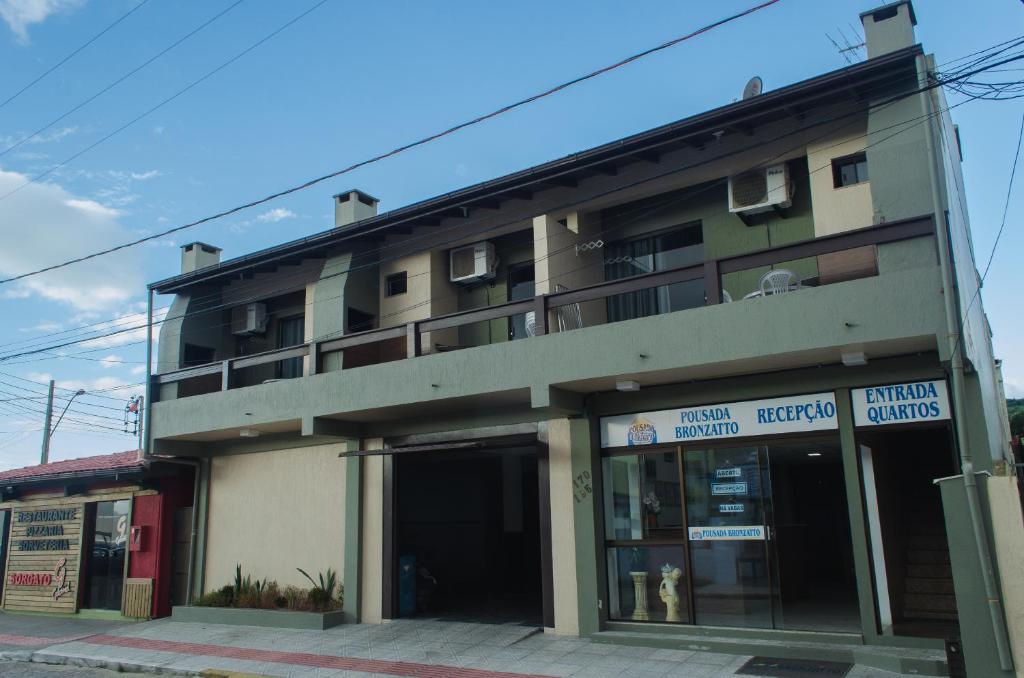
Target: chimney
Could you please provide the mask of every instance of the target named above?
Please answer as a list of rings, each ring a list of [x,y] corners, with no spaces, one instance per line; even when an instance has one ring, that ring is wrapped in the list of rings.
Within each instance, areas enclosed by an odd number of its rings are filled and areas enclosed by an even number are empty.
[[[860,14],[864,31],[868,59],[884,55],[916,44],[914,28],[917,22],[912,3],[908,0],[899,0]]]
[[[181,267],[181,273],[184,274],[200,269],[215,265],[220,262],[220,258],[221,248],[200,242],[194,242],[189,244],[182,246]]]
[[[379,200],[357,189],[354,189],[334,195],[335,205],[335,227],[342,227],[377,215],[377,207]]]

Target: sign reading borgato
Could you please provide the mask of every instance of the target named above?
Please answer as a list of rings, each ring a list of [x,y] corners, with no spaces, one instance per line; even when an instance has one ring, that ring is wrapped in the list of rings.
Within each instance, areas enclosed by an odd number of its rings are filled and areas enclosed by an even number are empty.
[[[601,447],[640,446],[661,443],[668,443],[837,429],[836,405],[833,393],[819,393],[810,395],[729,403],[601,418]]]
[[[950,420],[950,411],[947,387],[945,382],[941,380],[880,386],[851,390],[851,396],[856,426],[874,426],[931,421]]]

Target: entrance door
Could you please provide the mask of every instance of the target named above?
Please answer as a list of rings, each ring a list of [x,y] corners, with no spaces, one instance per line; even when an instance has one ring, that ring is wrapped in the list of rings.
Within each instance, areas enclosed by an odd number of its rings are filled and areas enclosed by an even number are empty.
[[[540,480],[542,475],[536,446],[495,450],[480,449],[394,454],[393,571],[392,583],[394,595],[385,595],[385,608],[390,600],[391,615],[403,617],[416,616],[473,622],[518,623],[540,626],[543,620],[543,584]]]
[[[688,529],[692,563],[695,624],[705,625],[771,628],[773,624],[773,597],[772,572],[767,539],[769,521],[765,454],[760,445],[684,451]]]
[[[95,609],[120,610],[125,569],[125,554],[127,541],[130,500],[96,502],[90,506],[92,515],[90,537],[84,545],[88,550],[86,555],[88,559],[86,581],[83,587],[85,595],[84,607]]]

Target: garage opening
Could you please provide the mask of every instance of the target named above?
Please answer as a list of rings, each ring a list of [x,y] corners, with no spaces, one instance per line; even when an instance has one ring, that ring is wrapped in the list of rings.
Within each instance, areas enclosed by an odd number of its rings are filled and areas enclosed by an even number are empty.
[[[542,507],[547,501],[546,455],[538,454],[537,446],[494,449],[443,450],[393,455],[394,530],[392,607],[395,616],[493,623],[515,623],[538,626],[544,624],[544,588]]]

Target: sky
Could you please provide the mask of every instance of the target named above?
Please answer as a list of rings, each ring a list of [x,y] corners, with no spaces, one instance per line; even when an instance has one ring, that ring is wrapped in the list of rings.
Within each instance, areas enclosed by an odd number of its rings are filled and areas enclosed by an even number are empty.
[[[187,2],[150,0],[48,76],[0,108],[0,274],[6,277],[157,232],[353,163],[646,49],[754,4],[752,0],[709,3],[520,0],[514,3],[382,1],[369,4],[330,0],[156,111],[146,112],[312,7],[316,1],[218,0]],[[133,327],[145,308],[145,284],[178,273],[181,245],[197,240],[220,246],[226,259],[332,227],[332,195],[355,186],[380,199],[382,212],[733,102],[751,75],[761,75],[766,91],[845,66],[846,61],[829,39],[854,41],[861,13],[879,2],[783,0],[765,10],[484,124],[249,211],[91,261],[0,287],[0,353],[59,342],[72,327],[122,318],[120,327]],[[52,438],[51,460],[134,449],[134,437],[123,432],[124,406],[144,376],[144,333],[132,330],[108,339],[0,362],[0,470],[38,463],[46,382],[56,379],[59,410],[76,389],[85,389]],[[136,5],[139,0],[0,0],[0,103],[7,99]],[[980,266],[987,259],[1000,224],[1024,101],[974,101],[952,111],[961,133],[968,204]],[[953,0],[918,0],[917,38],[941,63],[1024,33],[1024,5],[1014,0],[976,0],[969,7]],[[1024,324],[1016,259],[1023,248],[1021,186],[1019,175],[1006,224],[983,294],[1010,397],[1024,397]]]

